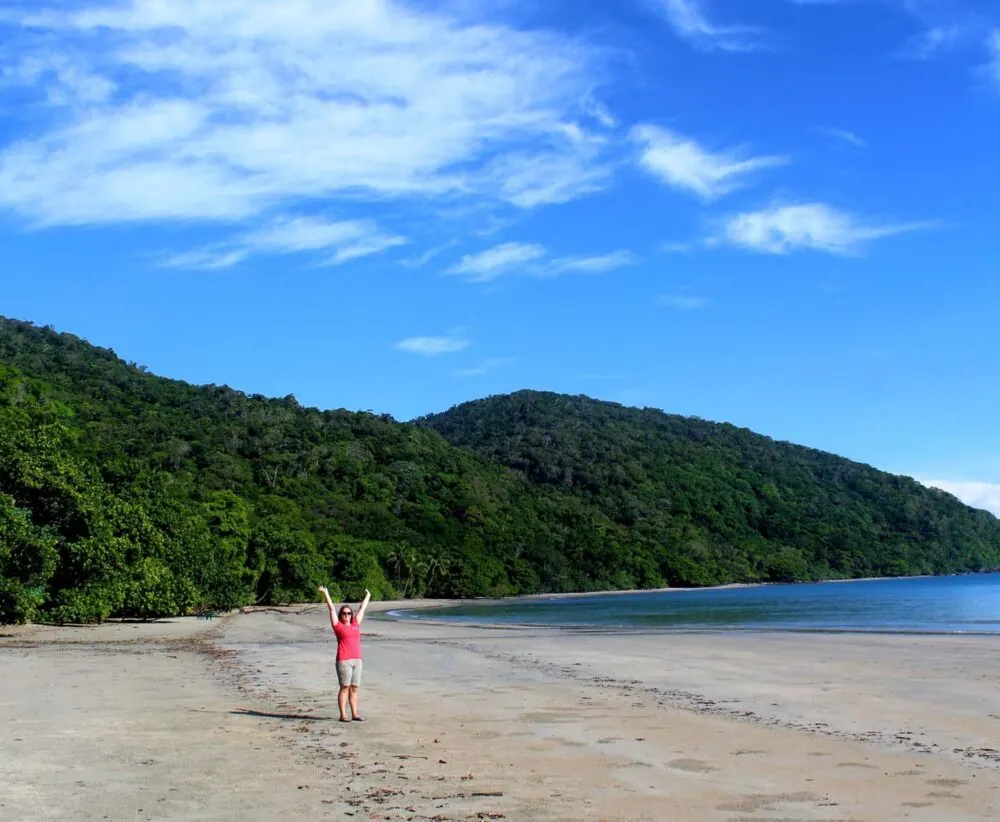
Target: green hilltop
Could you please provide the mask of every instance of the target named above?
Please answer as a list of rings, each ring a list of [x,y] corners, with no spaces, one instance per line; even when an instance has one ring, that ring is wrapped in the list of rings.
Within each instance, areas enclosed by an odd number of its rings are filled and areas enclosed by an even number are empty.
[[[153,375],[71,335],[0,317],[0,621],[88,622],[115,615],[148,618],[249,604],[313,600],[317,584],[328,582],[335,597],[354,598],[367,586],[379,597],[471,596],[868,576],[977,571],[1000,566],[1000,521],[941,492],[835,456],[768,439],[744,429],[577,397],[528,392],[480,400],[407,424],[376,414],[303,408],[293,397],[270,399],[218,386],[195,386]]]

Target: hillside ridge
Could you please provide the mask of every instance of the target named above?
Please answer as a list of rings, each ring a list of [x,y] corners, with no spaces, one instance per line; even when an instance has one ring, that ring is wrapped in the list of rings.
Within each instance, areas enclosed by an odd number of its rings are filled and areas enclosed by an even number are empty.
[[[330,582],[337,597],[354,597],[367,586],[378,596],[471,596],[929,573],[984,570],[1000,565],[1000,521],[941,492],[833,455],[777,441],[734,426],[570,396],[526,391],[473,401],[407,424],[366,412],[304,408],[292,397],[270,399],[213,385],[199,387],[155,375],[75,336],[0,317],[0,621],[95,621],[114,615],[149,617],[262,602],[313,600],[317,584]]]

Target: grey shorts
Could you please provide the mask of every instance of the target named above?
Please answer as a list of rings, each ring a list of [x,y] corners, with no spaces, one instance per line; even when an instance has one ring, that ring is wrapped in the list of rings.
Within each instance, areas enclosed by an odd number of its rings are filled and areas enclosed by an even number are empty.
[[[336,664],[340,687],[355,686],[361,685],[362,665],[362,659],[353,659],[337,662]]]

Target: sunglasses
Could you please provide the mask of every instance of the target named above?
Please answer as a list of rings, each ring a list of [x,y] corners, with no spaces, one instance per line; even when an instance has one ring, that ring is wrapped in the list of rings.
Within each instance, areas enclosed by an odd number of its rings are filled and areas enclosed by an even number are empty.
[[[353,612],[344,610],[346,611],[340,611],[340,616],[352,616]]]

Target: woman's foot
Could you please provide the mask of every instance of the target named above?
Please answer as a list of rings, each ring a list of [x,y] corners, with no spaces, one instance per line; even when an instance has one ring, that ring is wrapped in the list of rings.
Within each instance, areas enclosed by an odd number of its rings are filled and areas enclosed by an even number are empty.
[[[353,719],[355,721],[365,721],[363,717],[359,715],[358,716],[354,716]]]
[[[340,722],[349,722],[352,720],[351,719],[345,716],[341,716],[339,719]]]

